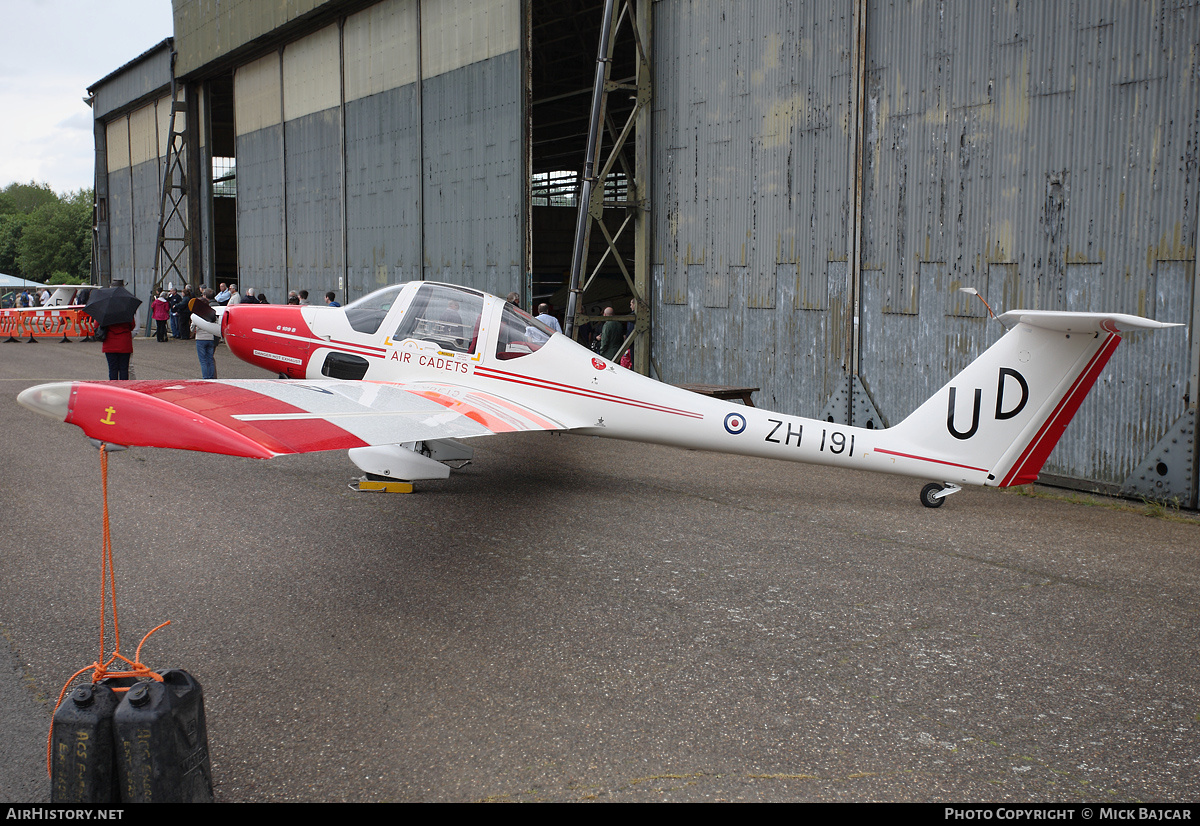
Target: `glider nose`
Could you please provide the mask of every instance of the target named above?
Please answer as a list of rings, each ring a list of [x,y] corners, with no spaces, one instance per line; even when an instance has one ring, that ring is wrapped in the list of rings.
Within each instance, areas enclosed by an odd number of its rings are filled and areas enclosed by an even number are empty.
[[[64,422],[69,414],[71,391],[74,384],[67,382],[38,385],[22,391],[17,398],[18,403],[31,410]]]
[[[221,323],[222,334],[233,353],[241,359],[277,374],[282,374],[290,378],[304,378],[315,337],[302,316],[302,307],[290,305],[239,305],[225,309]]]

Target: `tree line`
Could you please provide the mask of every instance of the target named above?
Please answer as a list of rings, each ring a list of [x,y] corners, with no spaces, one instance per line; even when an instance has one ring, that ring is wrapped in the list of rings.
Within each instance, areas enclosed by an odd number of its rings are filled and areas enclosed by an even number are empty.
[[[26,184],[14,183],[0,190],[0,273],[53,284],[73,283],[88,284],[91,278],[93,189],[55,194],[46,183],[30,182]]]

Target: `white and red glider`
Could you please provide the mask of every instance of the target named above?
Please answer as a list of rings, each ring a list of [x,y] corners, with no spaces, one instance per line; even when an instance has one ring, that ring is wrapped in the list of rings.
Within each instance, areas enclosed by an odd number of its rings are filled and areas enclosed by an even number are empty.
[[[281,375],[280,379],[51,383],[27,389],[17,399],[26,407],[80,427],[88,436],[106,443],[185,449],[259,458],[345,448],[356,465],[369,473],[404,480],[443,478],[450,473],[445,461],[467,459],[472,453],[459,439],[513,431],[561,431],[935,479],[922,490],[921,502],[933,508],[964,484],[1006,487],[1032,482],[1121,339],[1117,332],[1178,326],[1124,314],[1014,310],[997,317],[1010,331],[904,420],[887,429],[866,429],[782,414],[706,397],[636,374],[602,358],[497,297],[456,285],[417,282],[388,286],[342,308],[242,304],[225,310],[218,329],[236,356]]]

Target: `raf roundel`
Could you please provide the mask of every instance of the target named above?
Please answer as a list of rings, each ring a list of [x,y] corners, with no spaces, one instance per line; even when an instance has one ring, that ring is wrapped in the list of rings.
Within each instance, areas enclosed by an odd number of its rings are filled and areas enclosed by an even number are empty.
[[[724,426],[727,432],[733,435],[737,435],[743,432],[746,426],[746,421],[744,417],[736,413],[729,413],[724,420]]]

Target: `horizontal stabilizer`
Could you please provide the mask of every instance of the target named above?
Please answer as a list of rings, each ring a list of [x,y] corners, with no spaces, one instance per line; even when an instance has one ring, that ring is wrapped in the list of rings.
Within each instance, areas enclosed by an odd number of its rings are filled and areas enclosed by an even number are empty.
[[[996,318],[1005,326],[1010,329],[1020,323],[1043,329],[1061,332],[1117,333],[1121,331],[1145,329],[1154,330],[1183,325],[1176,323],[1166,323],[1123,313],[1099,313],[1035,310],[1013,310],[1004,313]]]

